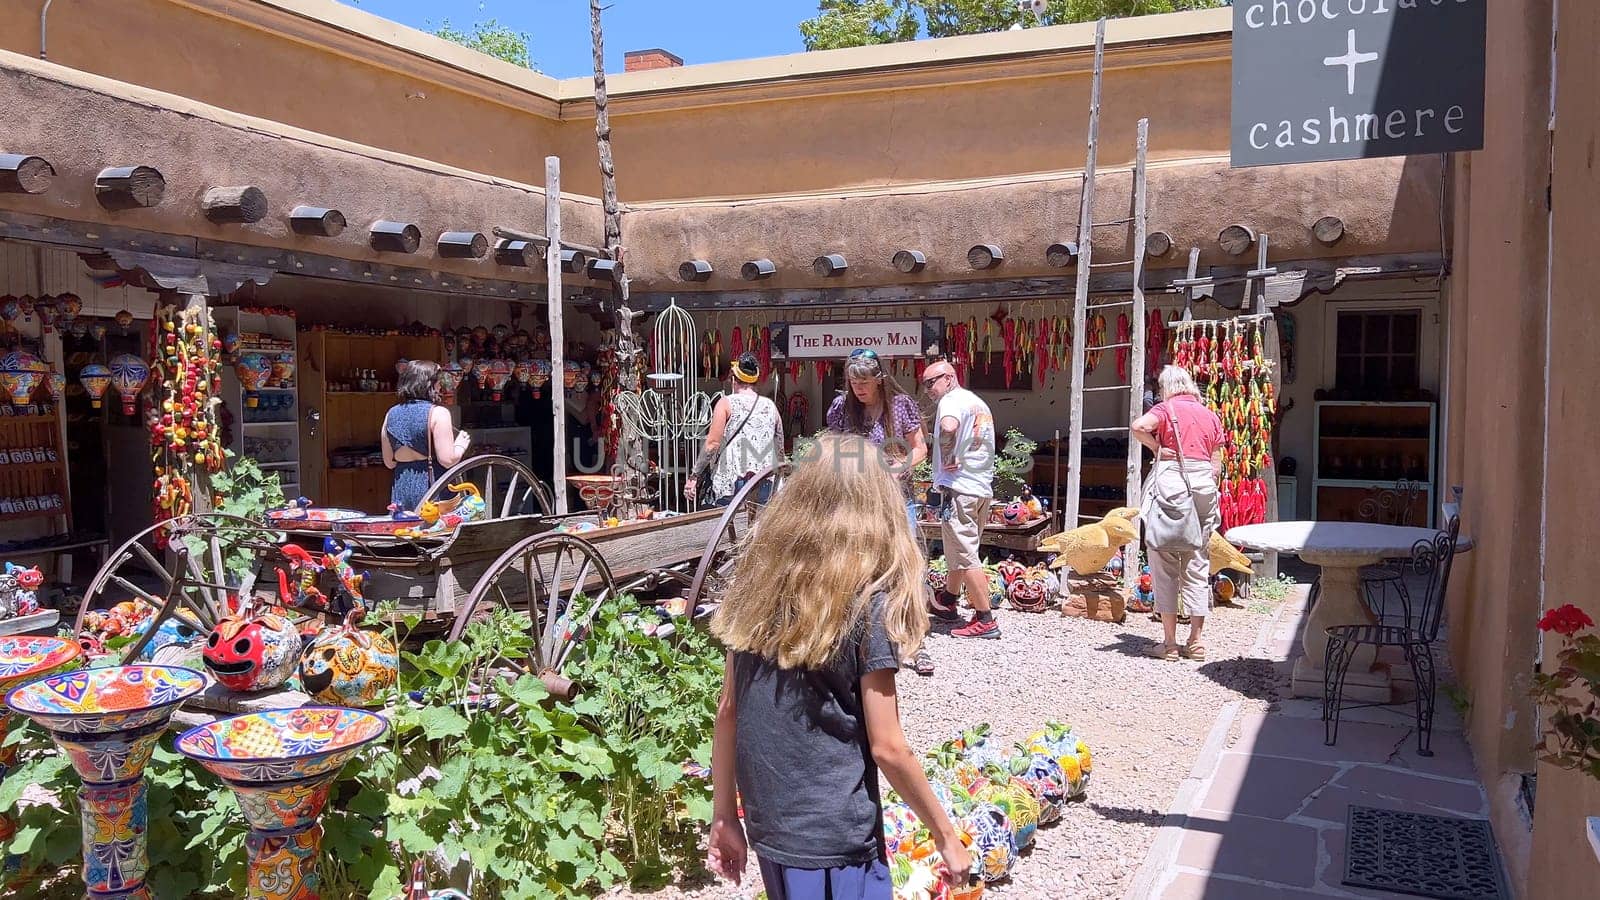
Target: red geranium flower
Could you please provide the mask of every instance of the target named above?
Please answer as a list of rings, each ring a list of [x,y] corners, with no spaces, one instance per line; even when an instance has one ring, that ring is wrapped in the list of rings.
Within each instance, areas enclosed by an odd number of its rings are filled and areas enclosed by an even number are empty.
[[[1569,637],[1581,629],[1593,627],[1595,623],[1585,612],[1570,603],[1548,611],[1538,623],[1539,630],[1552,631]]]

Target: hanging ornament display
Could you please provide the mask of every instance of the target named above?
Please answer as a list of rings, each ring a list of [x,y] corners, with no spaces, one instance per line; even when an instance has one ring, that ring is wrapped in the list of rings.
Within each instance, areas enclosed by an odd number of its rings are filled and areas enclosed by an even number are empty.
[[[1180,321],[1170,325],[1172,363],[1190,369],[1201,388],[1203,400],[1220,417],[1226,439],[1219,495],[1223,531],[1238,525],[1265,522],[1267,511],[1267,484],[1262,475],[1270,467],[1276,398],[1272,377],[1273,363],[1266,357],[1264,316],[1247,316],[1225,321]]]
[[[504,389],[512,375],[512,365],[508,360],[498,359],[491,362],[486,368],[487,376],[487,386],[491,393],[491,399],[495,402],[502,402]]]
[[[259,390],[268,382],[273,366],[265,354],[257,352],[241,354],[234,368],[245,393],[245,407],[256,408],[259,404]]]
[[[530,370],[529,383],[532,390],[532,394],[535,399],[542,398],[542,388],[548,384],[552,376],[552,362],[547,359],[535,359],[530,362]]]
[[[220,403],[220,365],[224,343],[211,332],[209,317],[202,305],[183,308],[164,306],[155,311],[155,371],[149,374],[158,390],[159,410],[147,410],[155,478],[153,485],[153,510],[156,522],[193,512],[196,491],[206,491],[210,474],[220,471],[226,461],[217,414]],[[271,362],[261,354],[244,354],[261,358],[254,371],[270,370]]]
[[[51,370],[46,377],[46,383],[52,399],[58,404],[64,401],[66,384],[66,377],[60,372]]]
[[[33,395],[45,378],[42,374],[34,371],[26,370],[5,369],[0,371],[0,388],[4,389],[13,406],[22,407],[28,405]]]
[[[128,310],[120,310],[114,315],[113,319],[119,330],[119,334],[127,335],[134,321],[134,315]]]
[[[136,399],[150,378],[150,369],[144,360],[135,355],[125,353],[114,357],[109,364],[113,384],[121,399],[123,415],[133,415],[136,411]]]
[[[79,377],[80,384],[90,398],[92,409],[100,409],[102,405],[102,399],[112,383],[112,375],[110,369],[101,364],[92,363],[85,366],[80,370]]]
[[[440,368],[438,379],[440,402],[444,405],[454,405],[456,401],[458,388],[462,377],[462,371],[459,364],[452,362]]]

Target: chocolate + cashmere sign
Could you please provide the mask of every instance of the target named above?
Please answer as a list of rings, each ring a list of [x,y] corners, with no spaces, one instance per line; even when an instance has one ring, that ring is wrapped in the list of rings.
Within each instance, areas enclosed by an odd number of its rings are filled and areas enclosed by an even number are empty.
[[[1233,0],[1231,162],[1236,167],[1474,150],[1483,148],[1486,0]]]

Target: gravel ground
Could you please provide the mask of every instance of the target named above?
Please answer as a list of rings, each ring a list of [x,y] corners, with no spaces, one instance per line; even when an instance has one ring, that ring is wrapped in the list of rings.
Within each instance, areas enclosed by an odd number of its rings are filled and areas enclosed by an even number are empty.
[[[1278,696],[1272,661],[1250,657],[1259,632],[1278,607],[1268,601],[1247,601],[1245,606],[1214,610],[1204,635],[1210,661],[1167,663],[1141,656],[1142,650],[1160,638],[1160,627],[1146,616],[1131,614],[1122,625],[1006,610],[996,613],[1005,634],[1000,641],[955,639],[937,631],[928,641],[939,671],[928,679],[903,670],[899,680],[903,721],[913,747],[920,750],[945,740],[965,726],[987,720],[1003,745],[1022,739],[1049,719],[1072,723],[1094,753],[1094,769],[1087,800],[1069,804],[1061,822],[1039,830],[1034,848],[1019,861],[1010,881],[991,886],[988,896],[1026,900],[1122,897],[1150,846],[1182,779],[1187,775],[1219,710],[1232,699],[1263,708]],[[651,893],[613,892],[610,897],[670,899],[685,897],[745,900],[760,890],[753,859],[743,887],[706,883],[673,887]]]

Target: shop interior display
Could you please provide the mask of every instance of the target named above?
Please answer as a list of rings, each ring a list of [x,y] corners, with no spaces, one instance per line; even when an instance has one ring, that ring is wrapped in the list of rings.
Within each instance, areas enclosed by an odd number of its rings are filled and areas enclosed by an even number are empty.
[[[263,470],[276,471],[285,494],[294,497],[301,491],[297,327],[297,316],[291,309],[240,306],[215,308],[211,314],[222,343],[222,395],[228,415],[223,437],[226,448],[255,460]]]
[[[298,430],[301,452],[300,492],[330,506],[377,512],[388,508],[392,475],[383,465],[379,435],[387,410],[397,402],[394,386],[404,359],[443,360],[445,348],[437,330],[416,326],[400,329],[346,329],[301,324],[297,335],[299,428],[284,426],[284,432]],[[278,425],[259,428],[269,436],[277,436]]]
[[[1419,486],[1409,520],[1416,525],[1432,525],[1436,490],[1434,470],[1437,406],[1431,402],[1381,402],[1326,400],[1315,403],[1316,462],[1313,485],[1313,519],[1328,521],[1360,521],[1360,504],[1376,490],[1393,490],[1406,480]]]
[[[0,398],[0,521],[56,517],[63,531],[71,531],[69,490],[61,438],[60,405],[65,395],[65,377],[41,358],[37,344],[20,342],[20,335],[9,335],[11,349],[0,358],[0,387],[6,396]],[[1,306],[17,304],[15,300],[2,298]]]

